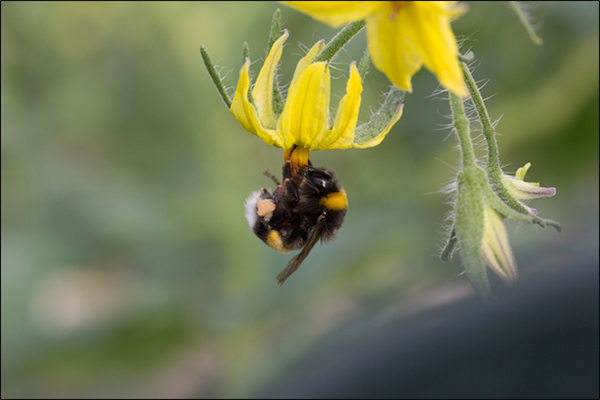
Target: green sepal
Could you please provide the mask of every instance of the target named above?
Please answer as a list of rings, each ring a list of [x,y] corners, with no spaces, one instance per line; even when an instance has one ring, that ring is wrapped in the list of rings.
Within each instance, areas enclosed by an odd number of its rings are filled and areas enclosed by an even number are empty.
[[[272,20],[270,34],[267,49],[267,54],[269,54],[274,43],[280,38],[281,34],[281,12],[278,8],[274,14]],[[284,107],[284,102],[282,98],[278,80],[275,78],[273,86],[273,92],[272,107],[273,111],[276,116],[280,115],[283,111]]]
[[[281,12],[278,8],[273,15],[272,20],[269,39],[267,49],[267,54],[269,53],[274,43],[278,40],[281,35]]]
[[[364,82],[365,77],[368,72],[370,65],[370,56],[368,48],[366,48],[364,53],[358,65],[358,70],[359,74]]]
[[[242,66],[245,62],[247,58],[248,60],[250,57],[250,51],[249,46],[247,42],[244,42],[242,46]]]
[[[458,243],[458,239],[456,235],[456,230],[454,226],[449,233],[448,239],[440,255],[441,262],[448,262],[452,260],[452,256],[456,248],[456,244]]]
[[[208,52],[203,44],[200,44],[200,51],[206,68],[220,96],[229,110],[231,108],[232,100],[226,91],[221,78],[218,73],[210,57]]]
[[[457,177],[457,194],[455,206],[455,228],[457,240],[460,244],[460,252],[466,273],[476,293],[484,300],[490,297],[492,293],[487,272],[487,265],[481,251],[484,222],[483,199],[481,195],[481,182],[486,180],[485,172],[475,165],[461,170]]]
[[[250,53],[249,46],[247,42],[244,42],[242,46],[242,64],[244,64],[246,60],[246,59],[250,60]],[[250,85],[247,95],[248,100],[251,104],[255,105],[254,100],[252,93],[252,85]]]
[[[367,142],[373,139],[382,133],[388,127],[390,123],[396,116],[403,104],[405,92],[393,86],[392,86],[389,92],[386,94],[385,99],[380,109],[372,115],[369,121],[357,127],[355,131],[354,143],[359,144]]]

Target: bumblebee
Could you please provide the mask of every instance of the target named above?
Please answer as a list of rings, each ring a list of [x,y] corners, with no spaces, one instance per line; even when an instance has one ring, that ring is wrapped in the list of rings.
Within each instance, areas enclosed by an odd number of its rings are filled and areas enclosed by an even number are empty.
[[[301,264],[315,245],[320,240],[327,242],[333,240],[342,224],[348,205],[346,193],[338,184],[333,172],[307,165],[295,168],[288,158],[283,167],[283,179],[281,183],[269,173],[264,173],[276,182],[277,186],[272,194],[265,188],[251,194],[247,199],[245,204],[247,220],[254,233],[264,242],[272,248],[284,254],[303,247],[299,254],[290,260],[286,267],[277,276],[278,285],[282,284]]]

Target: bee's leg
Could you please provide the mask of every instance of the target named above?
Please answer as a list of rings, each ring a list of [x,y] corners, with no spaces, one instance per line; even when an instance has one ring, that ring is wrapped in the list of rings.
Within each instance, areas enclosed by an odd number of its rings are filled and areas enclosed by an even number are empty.
[[[299,198],[298,188],[295,182],[291,179],[285,179],[283,183],[284,196],[283,194],[283,196],[287,201],[296,202],[300,199]]]
[[[321,192],[321,188],[318,184],[314,179],[304,179],[302,183],[302,187],[303,193],[305,193],[315,195],[319,195]]]
[[[283,165],[282,170],[283,180],[290,179],[293,177],[293,172],[292,165],[290,161],[291,160],[286,160]]]
[[[262,199],[268,199],[272,198],[272,194],[270,193],[268,189],[264,188],[262,188],[260,192],[259,198]]]

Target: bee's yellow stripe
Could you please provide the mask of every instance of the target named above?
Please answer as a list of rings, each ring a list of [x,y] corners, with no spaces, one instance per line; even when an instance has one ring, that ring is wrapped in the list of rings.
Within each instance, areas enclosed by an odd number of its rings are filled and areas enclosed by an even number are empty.
[[[275,250],[282,253],[289,253],[290,251],[291,250],[285,248],[282,241],[280,234],[276,231],[274,230],[270,232],[269,231],[266,242],[268,246],[269,246]]]
[[[340,190],[340,191],[328,194],[320,200],[321,205],[325,207],[334,211],[340,211],[348,208],[348,202],[345,190]]]

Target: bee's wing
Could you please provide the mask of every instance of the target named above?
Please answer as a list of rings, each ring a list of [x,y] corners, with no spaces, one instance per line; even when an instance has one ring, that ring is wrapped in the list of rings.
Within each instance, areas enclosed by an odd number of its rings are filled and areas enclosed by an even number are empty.
[[[281,286],[287,278],[297,270],[300,265],[308,255],[312,249],[321,237],[321,233],[326,219],[326,215],[324,212],[318,219],[315,227],[311,234],[310,238],[299,254],[290,260],[285,268],[278,274],[276,278],[278,282],[278,286]]]

